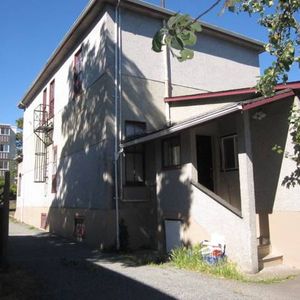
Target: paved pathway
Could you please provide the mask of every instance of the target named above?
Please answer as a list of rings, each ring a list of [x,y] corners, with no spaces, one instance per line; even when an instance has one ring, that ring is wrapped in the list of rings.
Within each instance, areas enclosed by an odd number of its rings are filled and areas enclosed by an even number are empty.
[[[164,268],[153,266],[138,266],[125,262],[120,262],[116,257],[103,255],[84,246],[40,231],[31,229],[27,226],[11,222],[10,227],[10,261],[19,265],[35,276],[40,288],[38,299],[61,299],[65,300],[72,299],[143,299],[224,299],[300,299],[300,278],[276,284],[267,285],[263,284],[244,283],[228,280],[217,279],[197,273],[179,270],[169,267]]]

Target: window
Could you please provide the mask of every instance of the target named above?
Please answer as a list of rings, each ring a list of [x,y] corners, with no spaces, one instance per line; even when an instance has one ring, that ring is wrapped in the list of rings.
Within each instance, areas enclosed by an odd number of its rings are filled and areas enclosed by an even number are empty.
[[[126,149],[125,156],[125,178],[126,184],[133,185],[140,185],[144,184],[145,179],[144,168],[145,163],[144,156],[144,145],[136,145]],[[139,136],[144,134],[146,129],[146,125],[144,122],[126,121],[125,124],[125,134],[126,138],[131,138]]]
[[[44,89],[43,94],[42,112],[42,121],[44,124],[47,118],[47,104],[46,106],[47,100],[47,89]]]
[[[130,147],[126,149],[125,158],[125,164],[126,184],[135,184],[139,185],[144,183],[144,145],[138,145]]]
[[[0,144],[0,152],[4,152],[8,153],[9,151],[9,144]]]
[[[179,136],[175,136],[162,141],[162,164],[164,168],[173,167],[179,166],[181,163],[181,155],[180,138]]]
[[[17,196],[21,196],[21,191],[22,181],[22,177],[21,172],[18,177],[18,183],[17,192]]]
[[[56,193],[57,191],[57,146],[54,146],[53,149],[53,159],[52,174],[52,178],[51,191],[52,193]]]
[[[55,80],[53,80],[50,84],[49,101],[49,119],[53,117],[54,115],[54,110],[55,94]]]
[[[221,161],[222,171],[226,171],[237,170],[238,168],[237,144],[237,136],[235,133],[234,135],[226,136],[221,138]]]
[[[10,135],[10,129],[8,128],[2,128],[4,127],[0,128],[0,134],[3,135]]]
[[[0,169],[3,170],[9,170],[9,162],[7,161],[0,161]]]
[[[145,122],[131,121],[125,121],[125,133],[126,139],[130,138],[134,138],[143,135],[146,131],[146,124]]]
[[[74,94],[77,95],[81,93],[82,91],[82,77],[83,65],[82,48],[80,48],[78,52],[75,54],[74,59],[74,65],[73,72],[74,70],[73,77],[73,84]]]

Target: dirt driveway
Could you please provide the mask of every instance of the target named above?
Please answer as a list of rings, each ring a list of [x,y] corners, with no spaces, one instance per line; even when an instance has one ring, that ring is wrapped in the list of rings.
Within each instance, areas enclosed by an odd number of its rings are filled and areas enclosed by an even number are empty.
[[[35,281],[35,299],[61,299],[65,300],[72,299],[165,299],[273,299],[300,299],[300,277],[295,279],[275,284],[261,284],[245,283],[215,278],[197,273],[180,270],[170,267],[161,267],[148,265],[138,266],[127,261],[123,261],[112,255],[104,255],[83,245],[42,232],[17,223],[10,223],[10,258],[11,264],[26,272]],[[32,295],[27,298],[25,293],[18,299],[33,299]]]

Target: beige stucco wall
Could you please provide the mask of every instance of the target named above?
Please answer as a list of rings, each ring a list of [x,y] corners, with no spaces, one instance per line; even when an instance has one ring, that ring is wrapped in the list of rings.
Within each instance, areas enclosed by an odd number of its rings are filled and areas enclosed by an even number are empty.
[[[300,237],[299,233],[300,223],[300,211],[276,211],[269,215],[270,234],[272,249],[275,253],[283,255],[283,262],[288,265],[298,268],[300,268],[300,260],[299,256],[300,246]]]

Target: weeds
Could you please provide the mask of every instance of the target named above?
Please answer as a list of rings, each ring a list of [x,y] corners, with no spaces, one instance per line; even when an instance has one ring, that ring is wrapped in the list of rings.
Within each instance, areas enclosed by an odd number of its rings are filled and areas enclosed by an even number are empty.
[[[172,264],[179,268],[187,269],[212,275],[225,278],[239,280],[243,280],[243,275],[238,271],[237,267],[233,262],[229,262],[225,259],[220,261],[216,264],[210,265],[204,260],[201,254],[201,246],[199,245],[193,248],[189,248],[183,247],[175,249],[171,252],[170,259]]]

